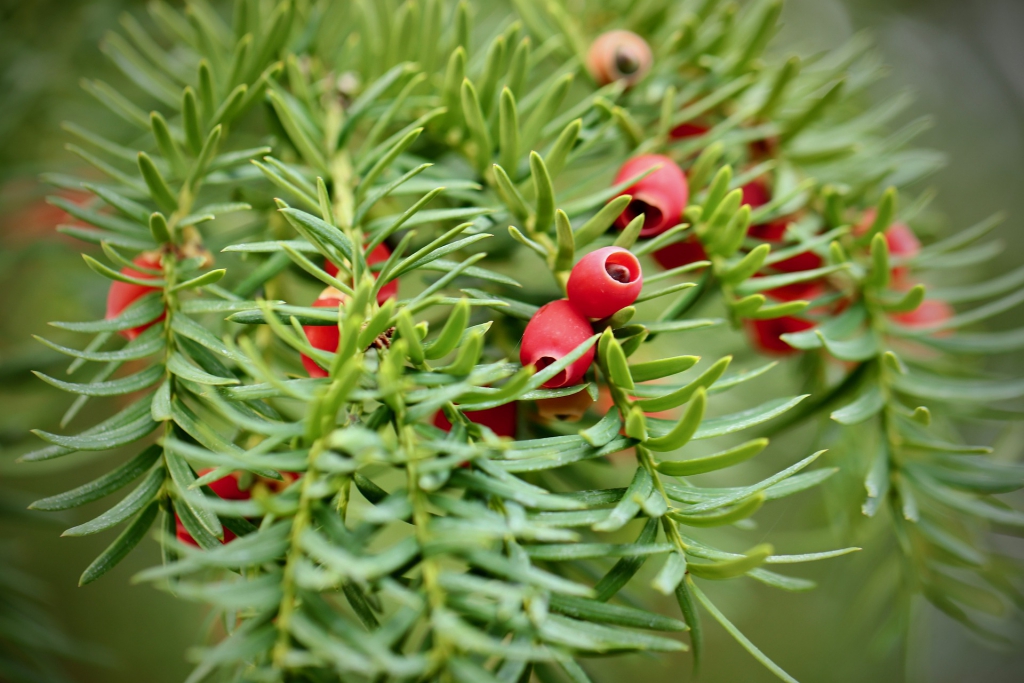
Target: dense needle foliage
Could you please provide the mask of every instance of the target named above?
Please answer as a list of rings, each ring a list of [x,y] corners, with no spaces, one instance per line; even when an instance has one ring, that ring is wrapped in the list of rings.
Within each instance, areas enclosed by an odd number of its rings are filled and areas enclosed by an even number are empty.
[[[237,0],[231,8],[191,0],[181,9],[156,0],[147,18],[127,16],[101,47],[124,73],[125,83],[82,82],[124,127],[114,141],[69,122],[70,149],[92,167],[83,176],[48,175],[62,193],[51,201],[77,220],[60,230],[101,247],[104,260],[85,255],[90,268],[117,285],[151,289],[102,321],[53,323],[88,336],[80,349],[39,341],[74,358],[70,378],[39,377],[77,396],[63,421],[68,425],[87,400],[115,398],[112,418],[71,435],[37,432],[46,446],[23,457],[30,462],[130,446],[135,454],[98,479],[32,506],[61,511],[126,490],[102,515],[65,531],[70,536],[121,530],[80,579],[93,582],[151,535],[161,544],[164,562],[137,577],[217,610],[224,635],[201,653],[190,681],[464,681],[591,680],[579,660],[595,654],[689,650],[700,666],[703,619],[716,620],[782,680],[794,680],[736,629],[700,588],[702,581],[752,579],[786,591],[814,585],[775,566],[842,557],[856,547],[780,556],[768,542],[731,550],[719,527],[749,528],[760,506],[823,484],[836,470],[814,465],[825,448],[838,448],[865,485],[850,501],[870,517],[885,509],[898,545],[897,625],[916,592],[979,634],[1005,640],[1004,617],[1022,604],[1019,566],[990,548],[989,533],[1024,528],[1024,514],[997,498],[1024,485],[1024,469],[983,457],[991,449],[966,443],[962,424],[1014,419],[1024,380],[992,377],[970,358],[1024,348],[1024,332],[963,331],[1020,303],[1024,269],[972,285],[926,289],[920,273],[964,269],[994,255],[982,240],[997,218],[921,247],[908,227],[932,198],[903,190],[941,165],[937,155],[906,147],[921,126],[890,131],[903,99],[863,110],[862,93],[882,72],[863,39],[807,60],[764,57],[782,1],[652,0],[375,1]],[[544,304],[563,298],[571,267],[595,248],[615,244],[642,258],[645,278],[637,304],[595,323],[592,337],[542,369],[516,363],[525,322]],[[620,196],[651,172],[612,182],[624,161],[643,154],[666,155],[686,172],[690,194],[679,224],[648,238],[643,224],[662,218]],[[810,421],[819,424],[820,451],[793,454],[787,467],[758,482],[709,487],[689,478],[738,465],[765,450],[769,438]],[[753,349],[790,355],[730,369],[733,359],[689,356],[687,334],[715,326],[747,329]],[[715,410],[716,397],[770,372],[800,373],[804,395],[778,395],[733,414]],[[590,48],[598,36],[619,28],[634,31],[650,46],[650,63],[619,62],[620,79],[595,73]],[[646,561],[659,566],[652,586],[679,610],[653,613],[620,598]],[[514,439],[474,420],[474,414],[516,405]],[[597,358],[581,385],[544,387],[592,348]],[[609,459],[630,470],[622,489],[594,487]],[[336,352],[310,342],[325,325],[340,330]],[[311,306],[322,287],[334,288],[334,305]],[[709,439],[719,446],[694,458],[691,442]]]

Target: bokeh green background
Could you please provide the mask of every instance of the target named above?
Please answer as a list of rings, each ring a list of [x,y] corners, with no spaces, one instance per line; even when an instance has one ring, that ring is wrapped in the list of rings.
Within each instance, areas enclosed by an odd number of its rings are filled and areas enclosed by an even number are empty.
[[[45,321],[102,316],[105,283],[86,270],[75,245],[52,230],[58,216],[40,200],[48,191],[37,182],[37,174],[74,165],[59,124],[69,118],[117,135],[112,123],[77,85],[82,76],[122,81],[96,47],[124,10],[141,13],[144,3],[131,0],[0,0],[0,486],[0,509],[21,509],[34,498],[66,489],[104,472],[107,456],[31,465],[13,463],[30,445],[29,427],[55,428],[70,399],[31,377],[30,368],[62,373],[64,362],[31,340],[32,333],[62,339]],[[936,205],[947,217],[936,229],[960,229],[1000,209],[1011,217],[997,232],[1008,246],[993,266],[1006,269],[1024,262],[1024,191],[1024,1],[1009,0],[788,0],[776,50],[806,54],[836,46],[859,30],[870,29],[893,73],[871,93],[878,100],[910,87],[917,100],[903,121],[933,113],[936,124],[920,141],[948,155],[948,168],[926,182],[940,191]],[[879,648],[872,621],[861,618],[865,586],[879,555],[866,552],[799,571],[821,584],[812,594],[782,594],[750,581],[731,582],[725,590],[709,589],[720,606],[763,649],[801,681],[901,681],[1005,683],[1024,681],[1024,652],[988,650],[930,607],[915,605],[908,660]],[[0,545],[0,562],[15,562],[48,584],[51,610],[66,631],[103,663],[69,663],[72,679],[84,682],[169,683],[183,680],[189,668],[182,653],[199,642],[204,616],[201,609],[146,586],[132,586],[129,579],[138,570],[159,561],[155,544],[147,543],[103,580],[80,590],[76,585],[81,570],[111,540],[106,536],[60,540],[59,530],[96,514],[100,506],[75,511],[62,519],[0,516],[0,539],[14,539],[14,546]],[[867,535],[851,536],[843,526],[825,528],[831,488],[766,508],[757,521],[782,551],[796,552],[871,540]],[[598,681],[643,680],[647,683],[691,680],[688,657],[636,657],[620,660],[596,660],[588,667]],[[708,624],[709,641],[703,681],[775,681],[715,624]],[[88,406],[75,424],[87,424],[110,409],[98,403]],[[1011,433],[1005,457],[1017,458],[1024,436]],[[1000,328],[1022,323],[1019,311],[993,323]],[[999,362],[1020,371],[1024,363],[1010,357]],[[772,457],[791,463],[793,454],[775,453]],[[1022,556],[1019,542],[1006,548]],[[884,531],[874,542],[886,544]]]

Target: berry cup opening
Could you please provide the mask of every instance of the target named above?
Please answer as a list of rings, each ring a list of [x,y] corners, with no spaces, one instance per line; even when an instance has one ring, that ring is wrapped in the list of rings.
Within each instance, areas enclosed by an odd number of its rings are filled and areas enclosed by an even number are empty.
[[[635,257],[628,253],[619,251],[609,255],[605,262],[605,270],[611,279],[622,284],[629,284],[636,281],[640,276],[640,267]]]
[[[625,225],[639,216],[644,215],[644,226],[640,234],[648,233],[652,230],[657,230],[663,221],[664,215],[662,211],[658,206],[649,203],[640,199],[633,199],[627,206],[624,212]]]
[[[641,59],[630,46],[620,46],[615,50],[614,57],[614,65],[617,72],[623,76],[630,76],[636,73],[641,67]]]
[[[567,378],[566,374],[567,370],[563,369],[553,377],[543,384],[549,388],[555,388],[563,386],[566,382]],[[551,356],[541,356],[534,364],[538,372],[543,370],[557,361],[557,359]]]

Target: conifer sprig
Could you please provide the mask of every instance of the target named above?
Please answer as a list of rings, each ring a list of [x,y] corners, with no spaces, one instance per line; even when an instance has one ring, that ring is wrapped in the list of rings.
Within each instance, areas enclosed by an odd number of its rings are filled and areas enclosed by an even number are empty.
[[[942,354],[1010,352],[1022,345],[1020,333],[940,333],[976,324],[1019,303],[1017,274],[938,294],[951,304],[997,299],[929,327],[899,326],[893,317],[917,309],[928,290],[892,287],[892,270],[963,267],[991,253],[969,245],[992,226],[984,224],[896,261],[883,237],[895,219],[912,220],[927,196],[898,213],[901,189],[937,167],[936,157],[904,148],[920,125],[889,135],[884,127],[902,101],[862,113],[853,98],[878,72],[863,39],[808,63],[764,56],[782,3],[762,0],[742,9],[713,1],[633,3],[625,14],[600,0],[571,15],[557,2],[476,3],[408,0],[389,13],[378,3],[236,1],[230,23],[204,0],[190,0],[182,14],[157,1],[150,13],[165,37],[151,39],[133,18],[124,20],[129,40],[112,35],[103,48],[141,92],[142,106],[102,82],[84,84],[114,114],[146,134],[138,151],[70,124],[66,129],[90,147],[71,149],[107,177],[101,182],[55,181],[90,191],[86,205],[54,200],[82,223],[64,231],[101,246],[109,265],[86,255],[90,268],[113,281],[155,290],[106,320],[57,326],[96,335],[81,351],[41,340],[51,348],[101,368],[89,382],[45,381],[79,395],[66,421],[91,397],[140,395],[110,419],[74,436],[38,432],[51,445],[24,457],[30,461],[135,445],[136,455],[94,482],[33,504],[54,511],[91,502],[141,480],[120,502],[68,534],[125,529],[81,577],[93,581],[127,554],[161,516],[164,563],[138,576],[219,611],[227,637],[201,652],[191,678],[512,681],[559,670],[574,681],[590,680],[577,658],[596,654],[687,649],[674,633],[688,631],[695,666],[702,656],[702,610],[782,680],[794,680],[736,628],[700,588],[700,581],[743,577],[786,590],[808,590],[814,583],[767,567],[834,558],[857,548],[779,556],[767,542],[729,551],[720,526],[747,527],[762,505],[824,483],[836,468],[810,468],[824,451],[801,457],[757,483],[708,488],[688,479],[757,458],[769,441],[748,429],[780,431],[818,416],[874,428],[880,446],[866,468],[867,514],[888,506],[915,585],[937,606],[979,632],[996,633],[973,612],[997,612],[1017,598],[1013,565],[984,547],[985,528],[1021,526],[1020,514],[994,497],[1024,484],[1016,467],[962,456],[988,450],[959,443],[957,420],[1009,418],[1001,403],[1024,395],[1019,381],[963,378]],[[597,247],[614,244],[644,258],[686,241],[707,256],[648,277],[636,304],[601,322],[572,353],[541,369],[513,362],[518,338],[539,305],[564,297],[572,264]],[[709,416],[715,396],[774,370],[776,362],[731,372],[729,355],[692,370],[701,359],[685,354],[688,331],[808,315],[814,328],[781,338],[834,370],[812,376],[813,394],[771,398],[733,414]],[[639,153],[664,153],[688,172],[691,196],[678,225],[652,239],[640,238],[645,216],[612,230],[642,174],[612,185],[611,172]],[[598,33],[623,28],[637,32],[653,48],[650,72],[635,85],[593,83],[585,52]],[[518,439],[501,438],[473,415],[504,406],[563,399],[589,405],[606,391],[610,403],[578,424],[520,415]],[[651,586],[679,603],[676,617],[614,601],[650,558],[661,564]],[[625,488],[593,488],[591,470],[610,457],[636,463]],[[594,347],[599,361],[578,386],[542,386]],[[825,282],[829,293],[776,302],[772,290]],[[758,239],[751,228],[794,216],[780,238]],[[743,200],[751,183],[768,183],[774,196],[756,207]],[[645,343],[669,335],[681,353],[659,359]],[[691,441],[723,439],[710,456],[684,452]],[[807,253],[819,266],[779,273],[779,265]],[[212,487],[227,476],[248,493],[222,498]],[[315,331],[337,326],[335,351],[314,344]],[[147,327],[121,348],[108,348],[113,334]],[[331,305],[311,304],[310,286],[328,287]],[[716,301],[729,319],[694,317]],[[142,369],[116,377],[120,364],[139,361]]]

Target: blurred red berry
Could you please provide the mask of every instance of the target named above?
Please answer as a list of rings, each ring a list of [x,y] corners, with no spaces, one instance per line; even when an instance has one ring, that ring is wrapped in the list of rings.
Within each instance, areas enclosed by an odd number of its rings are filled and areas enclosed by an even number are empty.
[[[106,309],[106,319],[112,319],[118,316],[130,305],[143,296],[151,292],[160,291],[160,287],[151,287],[138,284],[117,281],[113,281],[108,291]],[[134,259],[133,263],[143,269],[160,270],[161,266],[159,254],[151,253],[144,253]],[[145,324],[118,332],[129,340],[134,340],[144,331],[157,322],[163,320],[166,314],[162,313],[157,319]],[[124,275],[135,278],[157,280],[159,276],[125,267],[120,272]]]
[[[816,269],[824,266],[824,261],[822,257],[811,251],[807,251],[779,262],[772,264],[772,268],[778,271],[786,273],[793,273]]]
[[[226,500],[248,500],[251,496],[251,491],[239,489],[239,473],[232,473],[208,484],[211,490],[219,497]],[[177,540],[183,543],[198,547],[198,544],[184,526],[179,516],[175,515]],[[236,535],[225,527],[223,543],[227,543],[235,539]],[[199,476],[203,476],[212,471],[213,467],[199,470]]]
[[[709,126],[688,122],[679,125],[670,130],[669,136],[673,139],[683,139],[691,137],[698,137],[705,134],[712,129]]]
[[[337,324],[303,326],[303,330],[311,345],[318,350],[333,352],[337,351],[340,341],[340,331]],[[345,300],[345,294],[332,287],[327,287],[313,303],[312,307],[338,308]],[[327,377],[328,373],[313,360],[302,353],[301,360],[303,365],[310,377],[315,378]]]
[[[805,300],[810,301],[825,294],[825,288],[820,280],[814,280],[812,281],[802,282],[786,285],[762,292],[765,296],[777,302],[787,302],[801,300]],[[753,279],[764,277],[763,273],[753,276]]]
[[[787,219],[779,219],[768,223],[751,226],[748,230],[748,235],[757,239],[772,242],[779,242],[784,239],[789,223]]]
[[[520,348],[520,359],[523,366],[533,365],[540,371],[564,357],[593,335],[593,329],[589,321],[566,300],[562,299],[546,304],[536,312],[526,326]],[[543,385],[546,389],[574,385],[580,382],[593,361],[595,350],[592,345],[582,356]]]
[[[755,180],[748,183],[741,188],[742,196],[742,204],[749,205],[752,210],[768,204],[771,198],[768,188],[764,181],[760,180]]]
[[[763,240],[776,242],[784,239],[789,222],[785,217],[770,222],[751,226],[748,230],[748,234],[752,237]],[[762,180],[754,180],[741,188],[743,194],[742,203],[750,206],[752,210],[767,205],[771,200],[771,194],[766,183]]]
[[[951,305],[944,301],[940,300],[929,299],[922,302],[918,308],[909,312],[891,315],[892,319],[899,324],[909,327],[928,327],[946,322],[955,315],[955,311]]]
[[[911,228],[906,223],[894,222],[886,229],[884,236],[891,256],[902,259],[911,259],[919,253],[921,248],[921,243]],[[861,220],[855,227],[853,233],[858,236],[866,234],[875,221],[877,214],[876,209],[872,208],[865,211]],[[891,272],[895,287],[901,287],[909,274],[909,266],[904,265],[892,267]]]
[[[472,422],[487,427],[493,431],[497,436],[515,438],[517,421],[518,403],[514,401],[496,407],[478,411],[464,412],[465,416]],[[452,425],[442,410],[438,411],[433,417],[433,425],[447,432],[451,430]]]
[[[755,346],[764,353],[778,355],[789,355],[797,353],[799,350],[792,347],[780,338],[785,334],[805,331],[814,327],[814,323],[801,319],[789,316],[784,316],[767,320],[745,320],[744,322]]]
[[[367,264],[371,266],[378,263],[382,263],[388,260],[391,256],[391,252],[387,245],[382,243],[373,249],[366,257]],[[398,279],[389,282],[381,288],[376,297],[378,304],[383,304],[388,298],[397,298],[398,290]],[[336,264],[326,260],[324,270],[333,277],[337,277],[339,270]],[[377,278],[377,273],[374,273],[374,277]]]
[[[653,252],[652,256],[657,263],[667,270],[707,259],[707,255],[702,245],[695,236],[691,236],[686,239],[669,245]]]
[[[885,232],[885,236],[890,254],[898,258],[907,259],[915,257],[920,251],[921,246],[920,242],[909,226],[904,223],[895,223]],[[909,275],[910,268],[904,264],[891,269],[892,278],[895,286],[900,287]]]
[[[610,246],[593,251],[582,258],[572,269],[567,285],[568,298],[573,307],[586,317],[600,319],[611,315],[634,302],[642,289],[642,271],[638,260],[629,250],[620,247]]]
[[[587,55],[587,69],[599,85],[605,85],[617,81],[624,81],[628,86],[639,82],[649,71],[653,62],[653,55],[647,42],[637,34],[626,30],[614,30],[602,34],[592,43]]]
[[[632,200],[616,221],[617,228],[623,229],[637,216],[644,215],[645,220],[640,237],[653,237],[680,223],[688,200],[688,184],[685,176],[673,159],[660,155],[643,155],[630,160],[623,165],[614,180],[615,184],[622,183],[654,167],[658,168],[633,185],[622,191],[619,195],[630,195]]]

